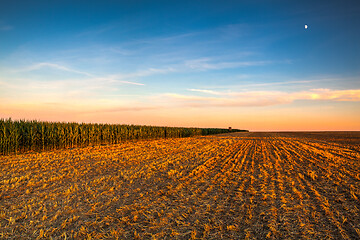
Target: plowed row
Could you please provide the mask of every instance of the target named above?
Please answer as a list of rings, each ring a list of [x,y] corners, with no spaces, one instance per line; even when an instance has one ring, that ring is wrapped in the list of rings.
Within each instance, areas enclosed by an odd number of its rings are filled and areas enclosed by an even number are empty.
[[[291,133],[238,133],[228,135],[130,142],[122,144],[0,157],[0,239],[83,239],[87,238],[106,239],[199,239],[322,239],[326,238],[341,239],[360,239],[360,133],[326,133],[319,134]]]

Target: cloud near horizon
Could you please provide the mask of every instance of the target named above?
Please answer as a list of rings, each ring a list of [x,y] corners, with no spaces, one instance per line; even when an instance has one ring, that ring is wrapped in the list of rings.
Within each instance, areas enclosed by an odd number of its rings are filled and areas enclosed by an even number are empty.
[[[197,92],[212,96],[187,95],[172,93],[163,94],[163,97],[178,105],[194,107],[242,107],[267,106],[283,104],[288,104],[298,100],[320,101],[321,100],[326,101],[356,102],[360,101],[360,89],[341,90],[321,89],[311,89],[307,91],[302,91],[289,93],[280,91],[259,91],[237,92],[220,92],[203,89],[188,89],[188,91]]]

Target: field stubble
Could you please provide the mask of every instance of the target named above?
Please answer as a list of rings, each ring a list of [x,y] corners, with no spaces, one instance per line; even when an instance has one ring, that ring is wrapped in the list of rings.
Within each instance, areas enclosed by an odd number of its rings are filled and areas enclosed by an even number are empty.
[[[104,239],[164,239],[225,239],[322,239],[326,238],[341,239],[360,239],[360,133],[240,133],[179,139],[148,140],[111,145],[62,150],[0,157],[0,238],[5,239],[72,239],[97,238]]]

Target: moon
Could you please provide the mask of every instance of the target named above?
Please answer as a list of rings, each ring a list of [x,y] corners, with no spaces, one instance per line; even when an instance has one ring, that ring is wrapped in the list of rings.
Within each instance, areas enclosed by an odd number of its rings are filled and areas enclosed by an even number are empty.
[[[305,23],[305,29],[309,28],[308,27],[307,23],[306,25]]]

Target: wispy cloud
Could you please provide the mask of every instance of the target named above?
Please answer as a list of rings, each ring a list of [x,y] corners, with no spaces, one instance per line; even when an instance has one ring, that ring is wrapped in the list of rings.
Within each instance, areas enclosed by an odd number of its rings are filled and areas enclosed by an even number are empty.
[[[68,72],[70,72],[85,75],[91,77],[95,76],[91,74],[83,71],[74,70],[74,69],[61,65],[49,62],[40,62],[42,63],[37,63],[27,67],[17,70],[14,71],[17,72],[25,72],[37,70],[44,68],[51,68]]]
[[[149,68],[142,70],[135,71],[131,73],[122,73],[109,75],[109,78],[116,79],[129,79],[134,78],[143,77],[160,74],[165,74],[179,71],[179,69],[172,67],[168,67],[166,68]]]
[[[171,65],[166,67],[158,68],[152,68],[152,67],[128,73],[122,73],[109,75],[108,77],[114,79],[133,79],[155,75],[160,75],[174,73],[185,73],[189,72],[218,70],[225,69],[242,67],[251,66],[259,66],[273,63],[270,61],[238,61],[228,62],[216,61],[210,58],[204,58],[198,59],[186,60],[180,63]]]
[[[197,92],[216,95],[221,95],[222,93],[216,91],[203,89],[187,89],[188,91]]]
[[[360,101],[360,89],[341,90],[321,89],[313,89],[311,90],[293,94],[294,99],[298,99],[317,100],[324,100],[343,101]]]
[[[111,76],[98,77],[90,79],[89,78],[89,82],[99,81],[103,83],[108,83],[110,84],[114,83],[123,84],[136,85],[141,86],[145,85],[145,84],[133,81],[120,80],[122,79],[126,79],[126,77],[122,78],[118,76],[110,75]]]
[[[269,61],[243,61],[215,62],[213,61],[209,58],[201,58],[199,59],[189,60],[185,62],[185,66],[186,66],[191,69],[198,70],[216,70],[234,68],[243,67],[256,66],[260,66],[270,64],[273,62]]]
[[[104,80],[121,82],[130,84],[141,85],[145,85],[143,84],[130,81],[125,81],[125,79],[131,79],[148,76],[160,74],[165,74],[180,71],[180,69],[172,67],[160,68],[148,68],[127,73],[108,74],[103,76],[97,76],[93,74],[83,71],[75,70],[75,69],[58,64],[49,62],[41,62],[19,69],[11,71],[17,73],[24,72],[28,72],[38,70],[44,68],[50,68],[67,72],[75,73],[87,76],[99,80]]]
[[[0,31],[8,31],[13,29],[14,27],[10,25],[5,23],[6,22],[0,21]]]
[[[137,44],[137,43],[156,44],[154,45],[162,44],[173,43],[190,40],[194,41],[198,43],[210,42],[214,43],[220,40],[229,39],[238,39],[248,34],[250,28],[247,24],[241,23],[236,24],[227,24],[216,27],[196,30],[197,31],[191,31],[168,35],[148,38],[138,39],[131,42]]]
[[[105,48],[105,51],[108,51],[113,53],[122,55],[127,56],[134,54],[137,51],[132,51],[121,47],[115,46],[113,47],[111,47]]]
[[[162,108],[163,107],[157,106],[117,106],[119,107],[105,108],[100,108],[96,110],[80,111],[81,114],[85,114],[102,113],[111,113],[118,112],[137,111],[141,111],[154,110]]]
[[[263,87],[268,87],[294,85],[306,85],[323,84],[321,85],[337,82],[359,82],[359,77],[333,77],[321,76],[303,79],[284,80],[276,81],[252,83],[251,80],[259,81],[262,79],[267,80],[269,76],[259,75],[249,75],[243,74],[245,75],[237,75],[232,78],[238,80],[246,80],[248,81],[240,81],[242,84],[216,85],[206,87],[212,89],[233,89],[231,90],[238,89],[259,88],[263,89]],[[275,79],[278,78],[282,79],[284,77],[278,76],[280,77],[271,77]]]
[[[9,25],[3,25],[1,26],[0,27],[0,31],[7,31],[13,29],[13,27]]]
[[[248,34],[250,26],[246,24],[242,23],[237,23],[239,24],[230,24],[222,26],[215,30],[220,33],[220,34],[223,38],[230,39],[239,39],[239,38],[244,36],[247,34]]]
[[[307,91],[302,91],[289,93],[280,91],[259,91],[237,92],[220,92],[203,89],[188,89],[192,92],[198,92],[208,94],[213,96],[207,96],[187,95],[171,93],[165,94],[162,96],[175,103],[173,104],[195,107],[240,107],[263,106],[267,106],[292,103],[297,100],[317,100],[340,101],[360,101],[360,89],[341,90],[321,89],[311,89]]]
[[[107,25],[99,26],[92,29],[83,31],[76,35],[78,37],[85,37],[97,35],[104,33],[111,30],[115,28],[117,26],[114,24],[109,24]]]
[[[156,73],[166,72],[166,69],[155,69],[151,68],[146,70],[128,74],[113,74],[101,76],[97,76],[93,74],[84,71],[80,71],[75,69],[58,64],[49,62],[41,62],[29,66],[24,68],[13,70],[12,72],[18,73],[25,72],[29,72],[45,68],[49,68],[82,75],[89,77],[90,78],[79,80],[75,80],[72,82],[77,82],[81,81],[82,82],[86,81],[89,84],[93,84],[97,85],[96,82],[118,83],[122,84],[139,85],[145,85],[134,81],[126,80],[127,79],[150,75]],[[56,84],[57,85],[63,83],[69,83],[68,79],[63,81],[54,81],[47,83],[50,85]],[[44,86],[44,83],[40,84]]]
[[[193,32],[183,33],[165,36],[155,37],[142,39],[138,39],[132,42],[134,44],[141,43],[152,44],[156,44],[156,45],[160,43],[162,44],[167,43],[172,43],[178,41],[182,41],[182,40],[197,36],[201,35],[205,33],[205,31],[196,31],[198,32]]]

